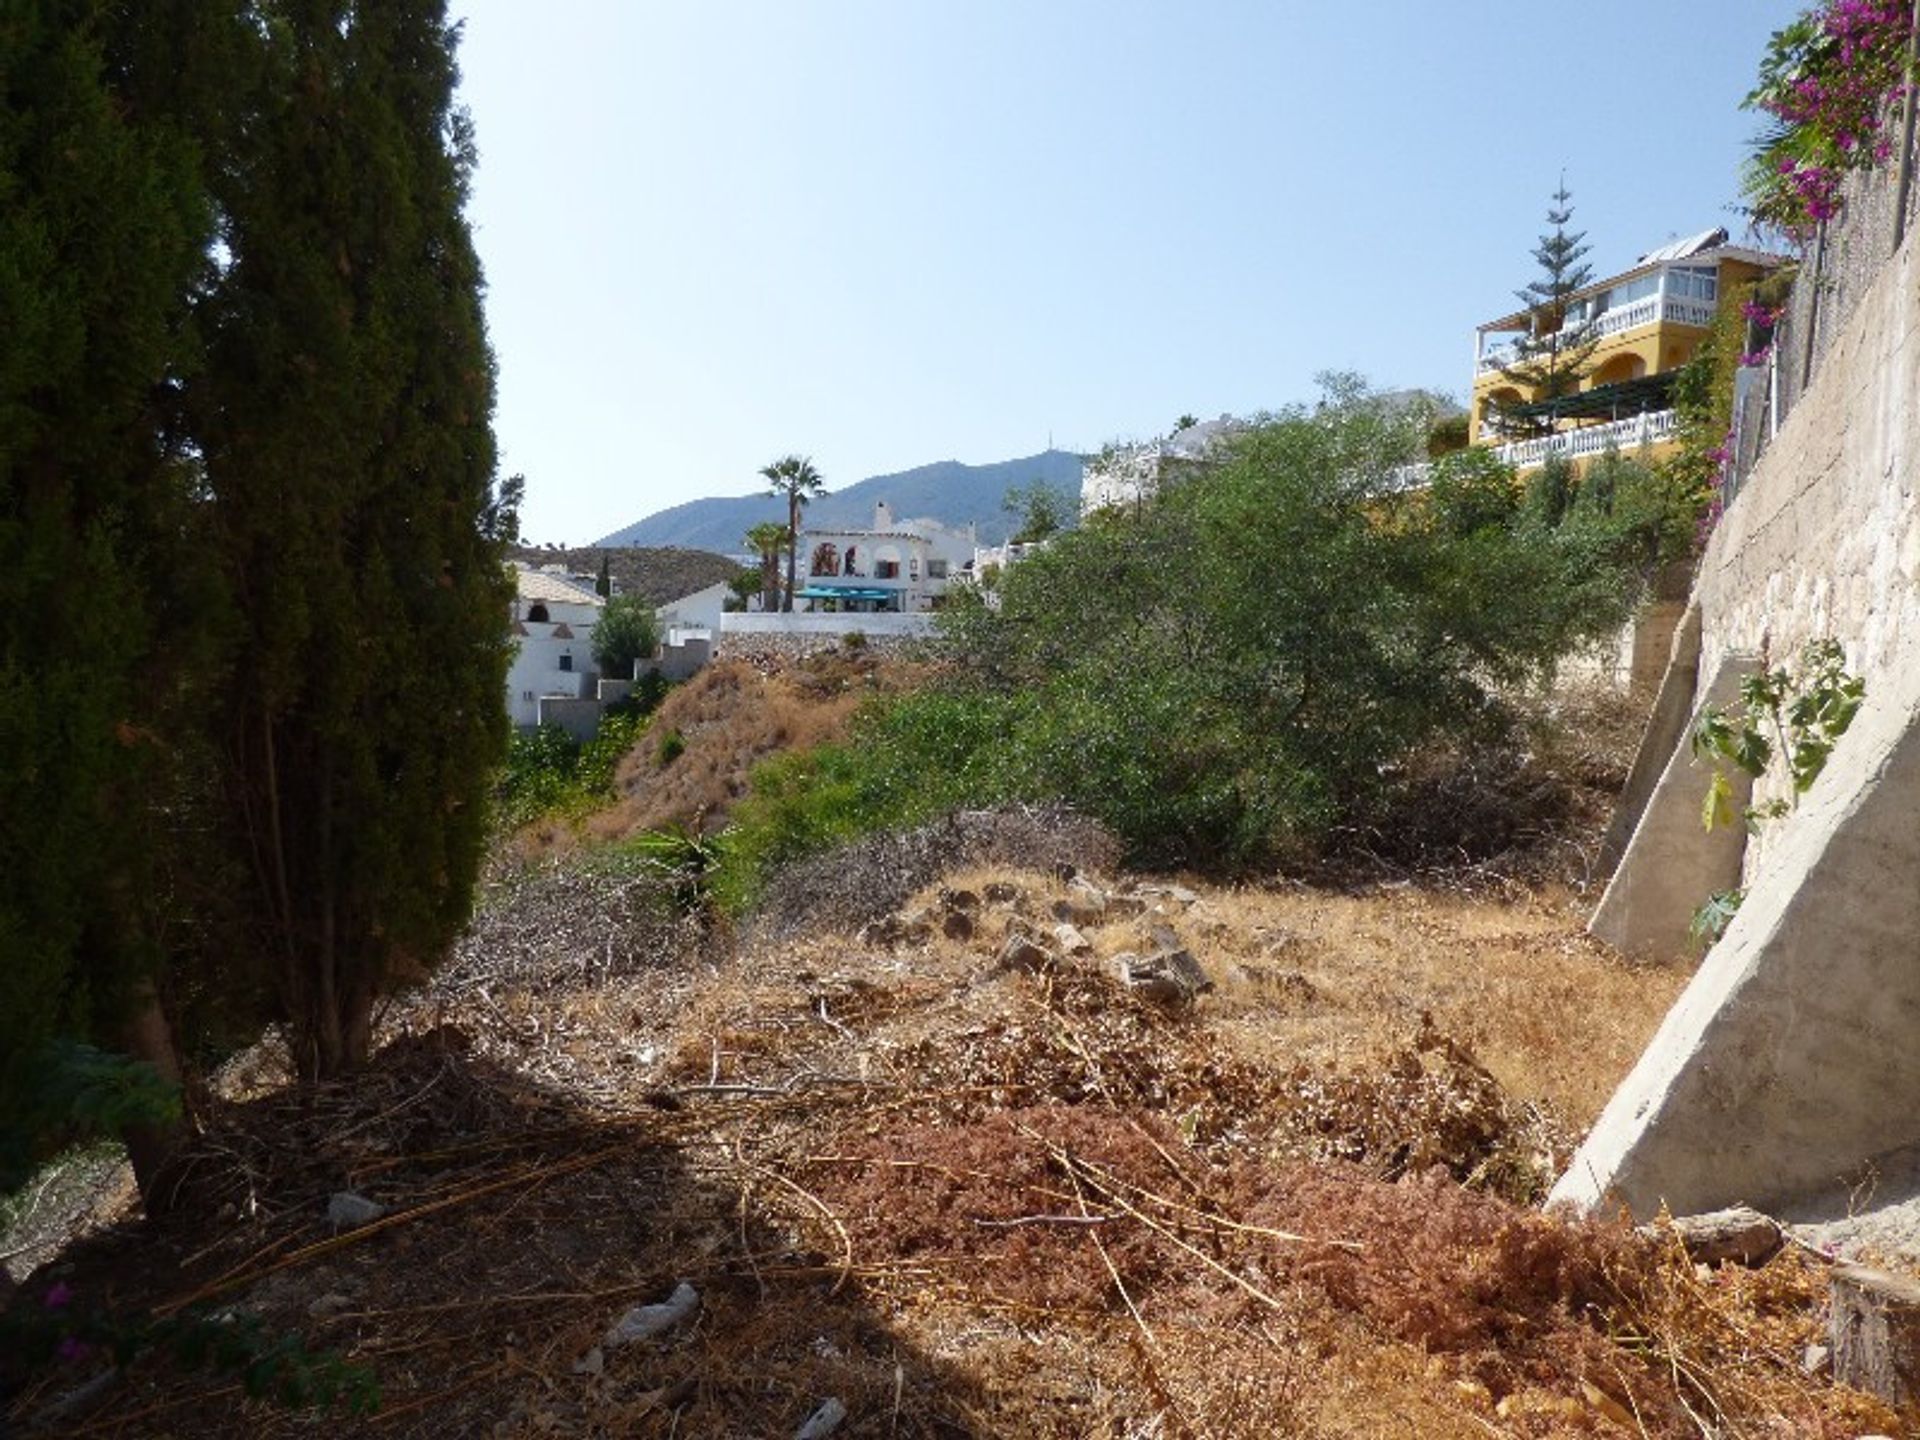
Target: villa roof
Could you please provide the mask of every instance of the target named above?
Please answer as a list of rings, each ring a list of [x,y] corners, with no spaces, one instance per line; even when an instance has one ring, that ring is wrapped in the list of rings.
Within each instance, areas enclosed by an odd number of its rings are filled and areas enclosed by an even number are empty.
[[[1662,246],[1641,256],[1632,267],[1589,284],[1567,298],[1578,299],[1602,292],[1616,285],[1681,260],[1703,263],[1731,260],[1768,268],[1785,263],[1788,257],[1778,254],[1726,243],[1727,231],[1716,229]],[[1532,311],[1523,309],[1475,327],[1481,332],[1518,330],[1528,327]]]
[[[599,606],[603,603],[602,598],[592,591],[554,574],[519,566],[514,566],[515,580],[519,596],[525,601]]]

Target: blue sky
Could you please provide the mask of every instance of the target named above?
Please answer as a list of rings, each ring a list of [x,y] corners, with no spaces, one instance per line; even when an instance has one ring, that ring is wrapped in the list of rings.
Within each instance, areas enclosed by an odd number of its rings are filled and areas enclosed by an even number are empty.
[[[528,475],[523,527],[531,540],[584,543],[656,510],[702,495],[751,493],[759,466],[791,450],[811,455],[831,486],[948,457],[977,463],[1158,433],[1180,414],[1248,413],[1311,397],[1317,371],[1356,369],[1380,385],[1466,390],[1474,324],[1510,310],[1562,168],[1600,275],[1670,238],[1724,223],[1741,239],[1735,175],[1755,120],[1737,109],[1769,33],[1799,10],[1786,0],[1614,1],[1606,5],[1137,3],[1121,0],[453,0],[466,25],[461,61],[482,154],[471,213],[488,278],[503,470]]]

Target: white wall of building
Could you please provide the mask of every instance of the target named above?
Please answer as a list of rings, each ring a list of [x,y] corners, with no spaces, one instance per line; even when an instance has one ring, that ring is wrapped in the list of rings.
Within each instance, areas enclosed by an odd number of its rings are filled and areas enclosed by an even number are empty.
[[[594,667],[592,639],[604,602],[590,590],[557,573],[515,566],[516,593],[509,625],[516,646],[505,685],[508,714],[516,727],[539,724],[539,702],[542,697],[577,698],[593,694]]]

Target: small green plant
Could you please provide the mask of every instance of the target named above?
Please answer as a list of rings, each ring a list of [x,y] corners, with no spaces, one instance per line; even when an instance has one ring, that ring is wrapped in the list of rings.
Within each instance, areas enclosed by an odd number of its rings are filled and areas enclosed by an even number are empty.
[[[643,832],[626,843],[624,848],[639,860],[645,871],[667,880],[674,912],[682,917],[709,913],[713,903],[713,877],[722,862],[724,841],[721,836],[706,836],[682,825],[668,829]]]
[[[663,768],[675,761],[686,750],[686,741],[681,731],[677,727],[668,729],[660,738],[657,749],[657,762]]]
[[[1761,671],[1742,680],[1738,708],[1706,707],[1691,737],[1693,754],[1714,766],[1701,816],[1707,830],[1732,821],[1731,784],[1726,766],[1735,766],[1757,780],[1763,777],[1777,757],[1783,759],[1791,793],[1747,808],[1743,817],[1749,829],[1789,813],[1821,773],[1838,738],[1847,731],[1864,698],[1864,681],[1845,670],[1845,655],[1839,643],[1829,638],[1810,642],[1803,648],[1797,672],[1781,667]]]
[[[380,1391],[374,1372],[329,1350],[309,1350],[298,1333],[269,1331],[256,1316],[240,1311],[190,1311],[167,1317],[115,1314],[79,1304],[71,1286],[59,1281],[46,1289],[38,1306],[15,1305],[0,1322],[0,1340],[31,1367],[60,1362],[80,1362],[101,1354],[123,1367],[142,1354],[158,1352],[189,1369],[206,1369],[237,1377],[248,1395],[292,1409],[342,1410],[349,1415],[370,1415],[380,1407]]]
[[[1714,893],[1694,914],[1689,925],[1689,941],[1703,950],[1719,939],[1738,911],[1745,898],[1745,891],[1742,887]]]
[[[1729,765],[1758,780],[1766,774],[1777,757],[1783,759],[1790,795],[1747,806],[1740,817],[1750,832],[1789,813],[1822,772],[1837,740],[1848,729],[1864,698],[1864,681],[1844,670],[1844,653],[1837,641],[1825,637],[1803,647],[1797,672],[1779,666],[1747,677],[1741,684],[1739,705],[1734,708],[1705,707],[1690,740],[1693,755],[1713,765],[1702,812],[1702,825],[1709,831],[1734,821]],[[1712,894],[1693,916],[1688,935],[1695,945],[1710,945],[1724,933],[1746,896],[1742,888]]]

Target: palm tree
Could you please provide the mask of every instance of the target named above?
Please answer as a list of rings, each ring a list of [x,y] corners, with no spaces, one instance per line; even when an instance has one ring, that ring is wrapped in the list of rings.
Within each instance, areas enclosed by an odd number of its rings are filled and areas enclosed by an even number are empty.
[[[769,496],[787,498],[789,511],[787,546],[787,584],[783,610],[791,612],[795,594],[800,510],[813,498],[826,494],[823,479],[808,457],[790,454],[763,467],[758,473],[769,482]]]
[[[761,586],[763,610],[777,609],[780,580],[779,576],[781,555],[788,543],[790,531],[777,522],[768,521],[755,525],[748,530],[743,538],[747,547],[759,555],[761,564]]]

